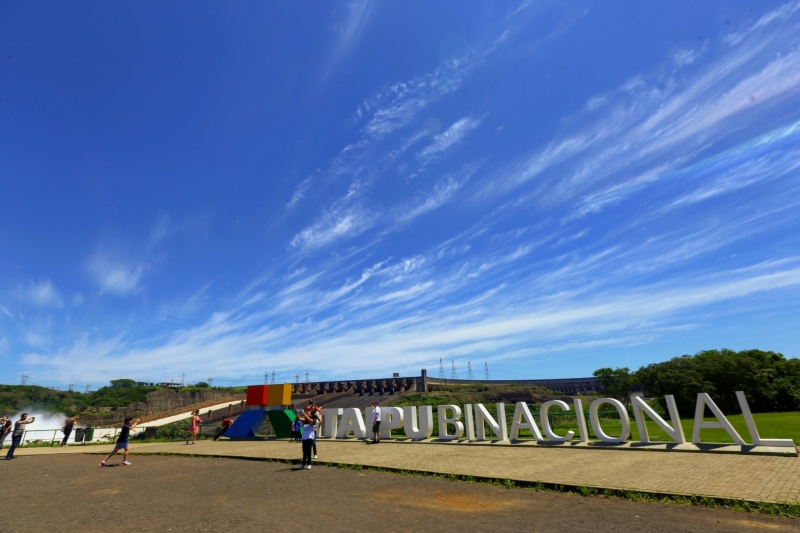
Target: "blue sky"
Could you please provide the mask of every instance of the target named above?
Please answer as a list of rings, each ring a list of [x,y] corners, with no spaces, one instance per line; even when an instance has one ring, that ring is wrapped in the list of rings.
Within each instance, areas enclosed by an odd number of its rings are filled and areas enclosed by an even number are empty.
[[[440,357],[466,378],[468,361],[478,377],[488,362],[492,378],[584,377],[600,366],[638,366],[703,349],[755,347],[800,356],[800,2],[559,2],[531,1],[375,3],[357,0],[346,2],[190,2],[2,3],[0,19],[0,382],[17,383],[23,373],[39,384],[94,386],[115,378],[194,381],[213,377],[218,384],[258,382],[266,371],[287,382],[308,371],[312,379],[437,372]]]

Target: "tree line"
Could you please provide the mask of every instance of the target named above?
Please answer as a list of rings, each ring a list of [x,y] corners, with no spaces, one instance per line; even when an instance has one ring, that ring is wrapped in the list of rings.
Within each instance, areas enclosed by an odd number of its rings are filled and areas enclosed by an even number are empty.
[[[104,407],[117,408],[126,407],[134,403],[146,401],[148,392],[162,389],[151,383],[140,382],[128,379],[111,380],[109,385],[88,393],[83,393],[75,391],[59,390],[33,385],[0,385],[0,414],[6,414],[26,409],[39,408],[51,412],[57,412],[73,415],[84,411],[92,407]],[[179,389],[179,391],[207,390],[208,385],[204,383],[198,383],[194,387]]]
[[[627,400],[630,392],[639,386],[645,393],[655,396],[661,408],[666,409],[664,396],[670,394],[674,396],[679,412],[693,415],[698,392],[708,392],[724,413],[740,413],[741,409],[735,396],[735,391],[744,391],[752,412],[775,412],[800,410],[800,359],[786,357],[780,353],[755,349],[738,351],[722,349],[701,351],[693,355],[684,355],[662,362],[644,366],[632,373],[627,367],[613,369],[608,367],[595,370],[594,375],[613,397]]]

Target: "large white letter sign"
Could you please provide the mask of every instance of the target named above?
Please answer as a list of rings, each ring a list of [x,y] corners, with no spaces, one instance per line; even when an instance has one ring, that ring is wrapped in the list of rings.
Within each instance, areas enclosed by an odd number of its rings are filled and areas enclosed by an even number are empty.
[[[483,404],[475,404],[475,420],[477,436],[477,440],[482,441],[487,440],[486,437],[484,422],[489,425],[491,429],[500,441],[508,441],[508,433],[505,415],[504,403],[496,403],[498,420],[494,419]]]
[[[759,434],[750,410],[749,405],[743,392],[741,391],[736,391],[735,393],[741,408],[743,416],[745,420],[754,445],[761,446],[788,447],[794,447],[794,443],[792,439],[764,439],[760,438]]]
[[[745,442],[716,405],[707,393],[698,393],[697,400],[693,432],[692,443],[696,445],[700,443],[700,437],[701,429],[724,429],[738,445],[745,445]],[[704,422],[703,417],[706,404],[719,422]]]
[[[468,440],[472,441],[476,440],[475,433],[475,428],[473,420],[473,409],[471,404],[465,404],[463,412],[464,414],[464,422],[466,437]]]
[[[337,433],[337,428],[338,416],[342,415],[343,411],[343,408],[324,408],[320,410],[322,415],[323,429],[323,438],[335,438]]]
[[[589,442],[589,435],[587,429],[585,416],[583,411],[582,400],[578,399],[573,399],[573,405],[574,409],[579,433],[579,438],[581,442]]]
[[[364,417],[366,433],[365,439],[376,439],[372,430],[372,418],[374,409],[370,406],[364,407]]]
[[[542,435],[526,403],[524,402],[517,402],[515,408],[512,424],[511,433],[511,440],[518,440],[520,429],[528,429],[536,440],[543,440]]]
[[[389,439],[392,438],[391,431],[393,429],[397,429],[403,427],[404,423],[403,410],[397,407],[382,407],[381,410],[382,420],[380,428],[380,432],[381,438],[385,438]]]
[[[343,410],[342,418],[337,431],[336,438],[340,439],[347,438],[349,433],[352,432],[357,439],[366,439],[366,431],[361,413],[357,408],[347,408]]]
[[[540,409],[540,420],[543,432],[547,439],[556,442],[563,442],[571,440],[574,435],[574,431],[568,431],[565,436],[560,436],[554,433],[550,425],[548,415],[549,410],[552,406],[556,406],[565,411],[569,411],[569,406],[564,401],[558,400],[552,400],[543,403]]]
[[[602,441],[606,443],[621,443],[625,441],[630,434],[630,421],[628,413],[625,407],[620,401],[610,398],[601,398],[594,401],[590,404],[590,421],[595,435]],[[619,414],[622,428],[620,436],[616,437],[611,437],[604,432],[600,424],[598,412],[600,405],[607,403],[615,407]]]
[[[419,440],[430,438],[433,428],[432,406],[420,406],[419,424],[417,421],[417,406],[406,406],[404,409],[404,430],[407,436],[412,439]]]
[[[461,409],[455,405],[438,405],[438,418],[439,440],[458,440],[464,433],[464,427],[461,421],[460,423],[461,413]],[[449,434],[447,430],[449,424],[455,425],[455,434]],[[453,411],[453,416],[448,418],[447,413],[448,409],[449,410]]]
[[[631,400],[634,412],[635,419],[641,442],[644,443],[650,442],[650,439],[644,416],[646,413],[675,443],[682,444],[686,442],[684,433],[674,400],[674,396],[666,394],[665,398],[670,416],[671,421],[673,425],[669,426],[640,396],[631,396]]]

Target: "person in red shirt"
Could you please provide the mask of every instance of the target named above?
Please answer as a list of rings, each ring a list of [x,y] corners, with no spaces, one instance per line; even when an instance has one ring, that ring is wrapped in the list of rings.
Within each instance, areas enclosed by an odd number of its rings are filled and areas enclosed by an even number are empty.
[[[213,440],[217,441],[219,437],[224,436],[225,432],[230,428],[232,424],[232,420],[225,415],[222,420],[221,426],[216,430],[215,435]]]

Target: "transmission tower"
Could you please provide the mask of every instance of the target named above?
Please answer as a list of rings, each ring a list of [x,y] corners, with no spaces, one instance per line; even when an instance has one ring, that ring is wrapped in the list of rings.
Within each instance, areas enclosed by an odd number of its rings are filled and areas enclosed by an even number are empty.
[[[68,388],[69,391],[72,392],[74,388],[74,384],[73,383],[69,383]]]
[[[210,388],[213,388],[213,378],[208,378],[207,382],[208,382]]]
[[[89,390],[90,390],[91,384],[86,384],[84,394],[88,394]]]
[[[296,374],[296,383],[299,383],[299,374]]]
[[[439,379],[444,380],[446,379],[443,365],[441,357],[440,356],[439,371],[439,376],[438,374]]]
[[[488,366],[488,362],[486,363],[485,364],[485,380],[488,381],[490,380],[490,375]]]
[[[264,374],[264,383],[265,385],[268,384],[268,374],[266,371]]]
[[[451,379],[453,380],[457,380],[458,378],[455,365],[454,362],[455,361],[451,359]]]
[[[305,373],[305,383],[308,383],[309,381],[309,373],[307,370]]]
[[[185,373],[182,373],[181,386],[184,386],[185,384]]]
[[[271,384],[275,384],[276,382],[276,374],[273,370],[271,377]]]
[[[22,376],[21,385],[26,385],[29,378],[29,375],[25,375],[23,374]]]
[[[474,379],[470,361],[468,361],[467,374],[467,378],[470,382],[471,381]]]

